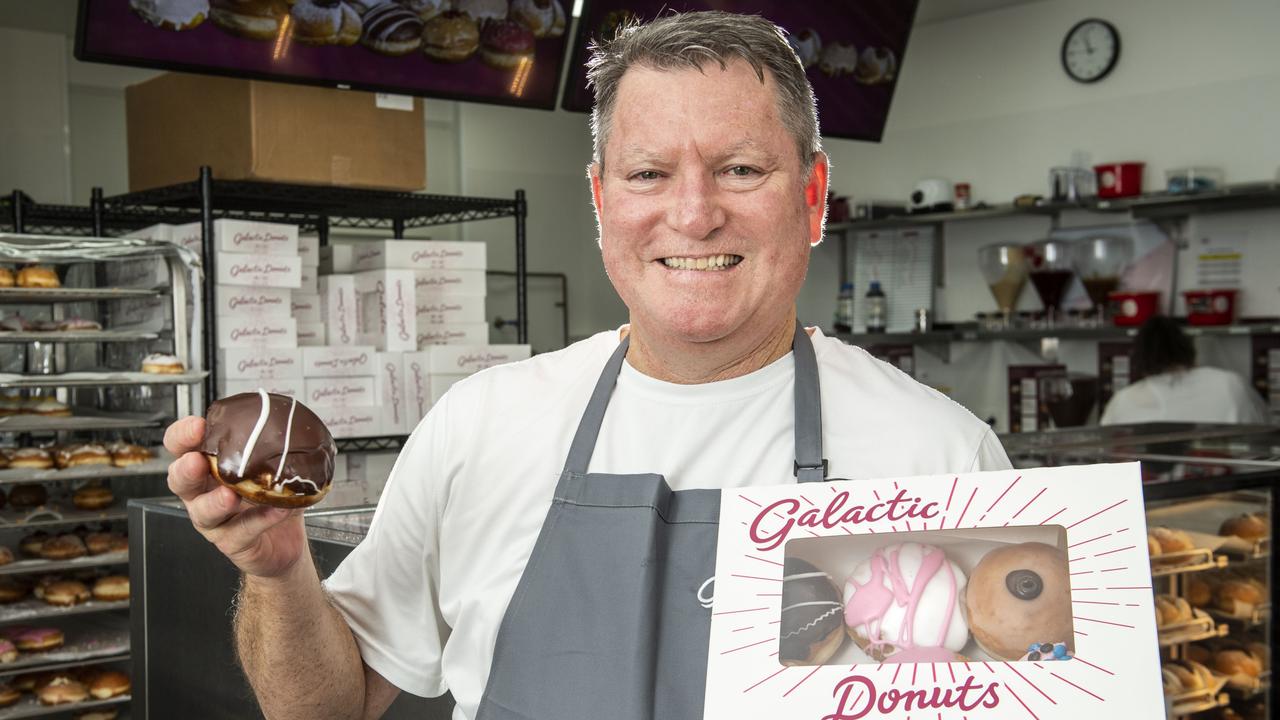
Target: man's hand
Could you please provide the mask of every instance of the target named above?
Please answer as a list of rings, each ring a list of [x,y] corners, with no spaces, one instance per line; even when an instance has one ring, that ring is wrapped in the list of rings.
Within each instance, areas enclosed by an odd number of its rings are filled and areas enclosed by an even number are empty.
[[[212,476],[207,458],[200,450],[205,434],[205,420],[200,417],[186,417],[167,427],[163,444],[177,459],[169,466],[168,483],[170,490],[182,500],[194,527],[245,574],[262,578],[280,578],[296,565],[306,550],[306,538],[301,509],[292,510],[255,505],[244,500],[230,488],[222,485]]]

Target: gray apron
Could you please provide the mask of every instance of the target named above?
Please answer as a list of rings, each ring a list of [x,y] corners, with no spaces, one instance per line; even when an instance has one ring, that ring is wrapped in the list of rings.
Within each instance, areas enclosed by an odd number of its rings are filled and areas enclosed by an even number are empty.
[[[709,599],[715,568],[721,490],[709,489],[672,491],[661,474],[587,474],[587,469],[614,385],[627,352],[628,342],[625,338],[604,368],[575,435],[550,508],[524,572],[499,629],[488,682],[476,720],[641,720],[702,717],[711,614]],[[816,360],[809,336],[798,323],[793,344],[795,368],[795,473],[800,482],[823,482],[827,471],[822,456],[820,399]]]

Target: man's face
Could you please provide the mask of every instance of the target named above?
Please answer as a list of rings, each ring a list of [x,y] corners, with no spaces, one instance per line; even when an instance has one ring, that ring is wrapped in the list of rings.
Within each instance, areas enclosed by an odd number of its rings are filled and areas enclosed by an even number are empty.
[[[648,334],[689,342],[707,342],[768,332],[788,320],[805,276],[811,245],[820,241],[826,186],[826,159],[821,157],[807,178],[794,140],[780,120],[774,81],[768,73],[763,84],[745,61],[733,61],[725,71],[713,62],[704,68],[661,71],[640,67],[629,70],[621,80],[607,145],[603,150],[604,169],[593,166],[591,174],[605,268],[614,286],[629,309],[632,323]]]

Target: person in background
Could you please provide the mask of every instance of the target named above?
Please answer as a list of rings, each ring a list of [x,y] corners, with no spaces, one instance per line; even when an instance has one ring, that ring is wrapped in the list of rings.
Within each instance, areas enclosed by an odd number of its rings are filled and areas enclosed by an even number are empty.
[[[1267,408],[1261,397],[1235,372],[1212,367],[1195,367],[1196,355],[1194,344],[1173,319],[1155,315],[1142,326],[1136,338],[1131,373],[1136,382],[1118,391],[1105,408],[1100,423],[1106,425],[1161,421],[1206,422],[1254,424],[1267,422]]]

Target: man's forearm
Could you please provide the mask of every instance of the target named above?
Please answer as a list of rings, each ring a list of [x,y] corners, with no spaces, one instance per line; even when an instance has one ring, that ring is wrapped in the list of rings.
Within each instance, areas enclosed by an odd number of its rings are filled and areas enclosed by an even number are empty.
[[[330,604],[319,583],[318,575],[308,552],[284,577],[267,579],[245,576],[240,591],[235,626],[235,635],[238,655],[266,718],[277,720],[328,718],[362,718],[365,694],[363,666],[357,646],[345,621]]]

